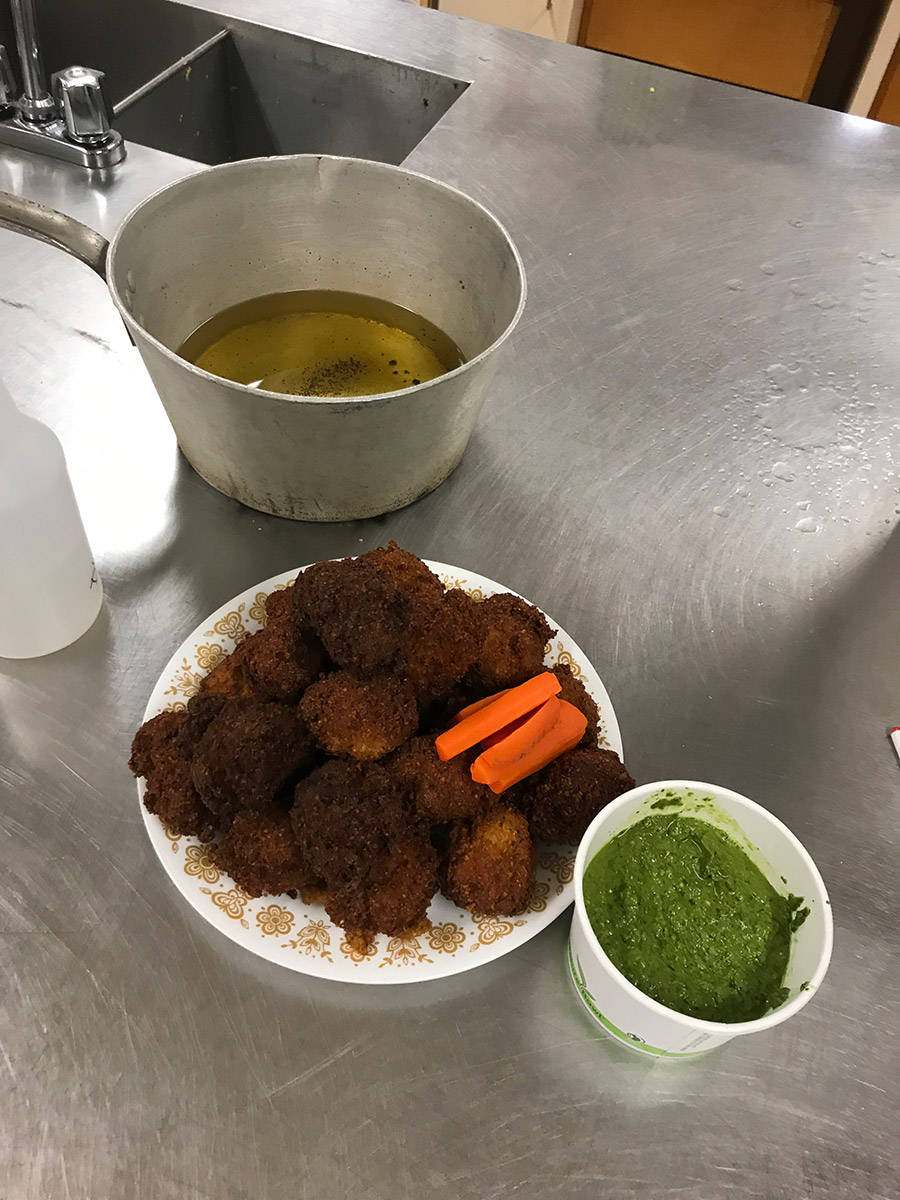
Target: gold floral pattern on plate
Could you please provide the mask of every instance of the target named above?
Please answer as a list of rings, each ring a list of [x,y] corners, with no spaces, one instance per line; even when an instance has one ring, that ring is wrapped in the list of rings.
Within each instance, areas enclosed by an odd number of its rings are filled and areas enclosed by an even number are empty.
[[[204,672],[195,672],[185,656],[182,661],[181,665],[174,670],[170,678],[170,685],[165,691],[164,695],[179,694],[189,698],[196,694],[199,689],[200,682]]]
[[[290,933],[294,920],[294,916],[292,912],[278,904],[270,903],[255,913],[255,921],[265,936],[286,936]]]
[[[560,895],[565,887],[573,881],[575,857],[574,853],[561,853],[543,847],[539,852],[538,862],[540,867],[550,872],[556,878],[556,894]]]
[[[443,574],[439,576],[446,589],[453,590],[461,590],[472,599],[479,602],[485,599],[489,593],[485,592],[482,588],[468,586],[465,581]]]
[[[196,648],[195,657],[196,664],[202,673],[206,674],[223,661],[226,656],[226,651],[218,642],[209,644],[201,644]]]
[[[585,681],[584,673],[580,664],[575,659],[570,652],[565,649],[562,642],[556,643],[556,657],[554,665],[565,665],[570,668],[572,675],[584,683]],[[552,642],[549,647],[548,653],[552,653]]]
[[[242,614],[247,606],[242,602],[236,609],[228,612],[214,623],[213,628],[204,633],[204,637],[212,637],[216,635],[230,639],[236,645],[246,637],[249,632],[243,624]]]
[[[428,941],[431,949],[439,953],[454,954],[465,942],[467,934],[454,922],[434,924],[427,932]]]
[[[257,623],[260,628],[266,628],[268,617],[265,605],[269,595],[275,592],[286,590],[294,584],[293,578],[289,583],[280,583],[273,586],[268,592],[258,591],[247,613],[248,619]]]
[[[162,826],[161,827],[162,831],[166,839],[170,842],[172,851],[177,854],[180,848],[181,836],[173,834]]]
[[[526,924],[525,920],[519,919],[515,920],[494,916],[486,916],[482,914],[472,913],[472,920],[477,928],[478,933],[477,940],[470,947],[471,952],[477,951],[483,946],[487,946],[512,933],[516,927],[521,927]]]
[[[236,886],[231,889],[224,891],[214,892],[210,889],[205,887],[200,889],[203,893],[209,895],[214,905],[231,918],[239,921],[243,929],[249,929],[249,924],[244,915],[245,909],[251,898],[240,888]]]
[[[270,593],[261,591],[256,594],[253,604],[248,608],[248,619],[252,620],[257,622],[261,628],[265,628],[267,624],[267,615],[265,603]]]
[[[175,885],[222,933],[271,961],[320,977],[372,983],[392,983],[440,977],[479,965],[512,950],[562,912],[571,899],[574,847],[540,847],[537,877],[528,910],[517,918],[482,917],[461,910],[438,894],[430,912],[432,927],[395,939],[381,934],[363,948],[329,920],[322,908],[285,895],[252,899],[209,859],[209,848],[193,838],[168,835],[156,817],[141,809],[152,842]],[[197,691],[201,678],[247,635],[265,624],[265,600],[272,591],[293,586],[297,570],[256,585],[205,619],[177,651],[157,685],[147,709],[146,718],[162,710],[184,711],[188,699]],[[608,727],[616,732],[615,717],[601,682],[576,645],[560,630],[545,661],[570,663],[607,716]],[[429,564],[448,587],[458,586],[478,600],[506,589],[490,581],[441,564]],[[615,732],[613,749],[620,746]]]
[[[536,913],[545,911],[550,891],[550,887],[549,883],[537,879],[533,885],[529,902],[525,911],[529,913]]]
[[[185,851],[185,857],[184,874],[191,876],[195,876],[207,883],[219,883],[222,873],[215,865],[208,856],[207,847],[198,845],[188,845]]]
[[[308,956],[317,956],[330,962],[332,961],[331,946],[331,932],[332,926],[321,919],[316,920],[310,919],[308,914],[304,913],[304,918],[308,923],[298,931],[296,937],[283,944]]]
[[[406,966],[424,962],[429,963],[433,962],[421,945],[418,935],[401,935],[389,939],[387,946],[387,953],[383,961],[378,964],[380,968],[387,965]]]
[[[368,943],[363,949],[357,944],[351,944],[348,940],[344,939],[340,945],[340,950],[343,955],[356,965],[374,957],[378,952],[378,945],[374,942]]]

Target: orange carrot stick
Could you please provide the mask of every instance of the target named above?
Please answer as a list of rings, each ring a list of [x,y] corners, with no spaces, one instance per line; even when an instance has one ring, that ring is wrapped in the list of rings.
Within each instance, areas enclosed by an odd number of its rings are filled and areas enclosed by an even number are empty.
[[[481,749],[485,750],[497,744],[501,741],[531,717],[536,710],[532,710],[532,712],[526,714],[494,733],[483,739],[481,743]]]
[[[521,725],[500,742],[482,752],[471,767],[471,776],[474,781],[487,784],[495,794],[499,794],[514,784],[541,769],[560,755],[578,744],[584,733],[587,723],[585,716],[574,705],[554,697],[539,708]]]
[[[560,690],[561,685],[555,674],[545,672],[508,691],[504,695],[478,710],[437,737],[435,744],[439,758],[445,761],[470,748],[516,719],[536,708]]]
[[[506,694],[511,689],[505,689],[492,695],[479,700],[472,703],[461,710],[452,718],[454,723],[458,723],[489,705]]]

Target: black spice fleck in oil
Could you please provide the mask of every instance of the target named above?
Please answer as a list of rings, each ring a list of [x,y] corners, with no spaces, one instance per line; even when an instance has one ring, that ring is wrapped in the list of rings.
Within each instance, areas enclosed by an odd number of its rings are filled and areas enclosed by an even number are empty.
[[[180,346],[180,355],[208,372],[246,385],[287,394],[331,397],[372,395],[420,385],[460,366],[465,361],[457,346],[446,334],[423,317],[392,303],[353,293],[308,290],[262,296],[228,308],[208,319]]]

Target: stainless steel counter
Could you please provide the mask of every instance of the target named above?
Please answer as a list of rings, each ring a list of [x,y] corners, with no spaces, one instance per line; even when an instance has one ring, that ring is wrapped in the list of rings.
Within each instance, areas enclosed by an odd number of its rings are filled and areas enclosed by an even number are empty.
[[[488,203],[513,232],[529,269],[530,303],[462,466],[440,489],[403,512],[351,526],[310,526],[260,516],[210,490],[180,458],[161,409],[99,279],[49,248],[0,232],[0,371],[22,404],[60,433],[108,595],[98,624],[74,647],[41,661],[0,664],[0,906],[2,937],[0,1193],[4,1200],[175,1200],[503,1198],[896,1198],[898,1191],[897,1079],[900,1074],[900,773],[884,729],[900,719],[900,402],[900,130],[380,0],[231,0],[239,14],[474,82],[407,161]],[[272,967],[220,937],[182,904],[147,843],[125,758],[150,689],[172,649],[206,613],[253,582],[308,560],[356,552],[392,537],[416,552],[496,577],[548,609],[589,653],[616,702],[630,768],[639,781],[678,776],[718,781],[763,802],[794,829],[816,858],[832,894],[836,926],[835,958],[824,988],[804,1013],[766,1036],[737,1040],[705,1059],[672,1065],[647,1061],[604,1038],[581,1010],[564,973],[565,917],[515,955],[448,982],[379,990],[327,984]],[[2,151],[0,182],[112,232],[132,203],[192,165],[132,146],[126,165],[99,188],[76,170]]]

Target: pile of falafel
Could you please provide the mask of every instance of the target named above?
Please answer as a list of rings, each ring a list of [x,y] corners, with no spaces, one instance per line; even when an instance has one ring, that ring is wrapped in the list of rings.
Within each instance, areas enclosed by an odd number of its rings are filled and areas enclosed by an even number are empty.
[[[202,679],[199,691],[182,711],[164,711],[146,722],[134,737],[129,767],[146,781],[144,804],[173,836],[194,836],[208,844],[208,854],[249,896],[300,894],[307,903],[319,902],[352,939],[365,944],[378,932],[393,936],[426,928],[428,906],[438,889],[460,907],[485,915],[514,915],[527,907],[535,879],[536,841],[575,844],[599,809],[634,783],[614,752],[598,747],[598,710],[569,666],[552,667],[561,684],[560,696],[582,710],[588,723],[582,743],[499,796],[471,779],[470,766],[479,748],[443,763],[433,741],[463,707],[542,672],[546,645],[554,633],[540,610],[505,592],[478,601],[459,589],[447,589],[422,561],[393,543],[355,558],[317,563],[299,574],[293,587],[268,595],[265,627],[242,641]]]

